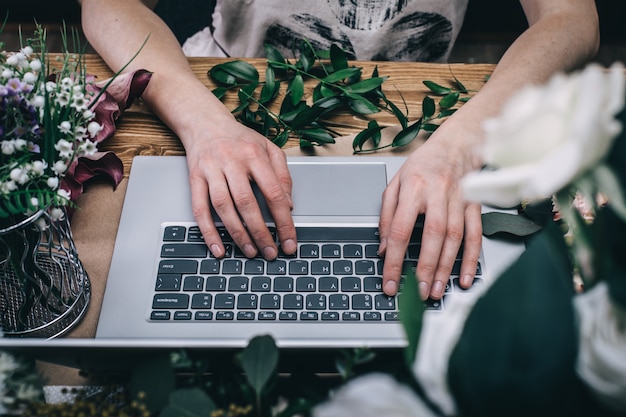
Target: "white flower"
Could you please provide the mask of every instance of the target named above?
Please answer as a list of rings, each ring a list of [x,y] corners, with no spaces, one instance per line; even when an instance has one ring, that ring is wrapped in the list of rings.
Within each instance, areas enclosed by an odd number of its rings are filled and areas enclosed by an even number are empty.
[[[34,51],[33,51],[32,47],[28,46],[24,46],[26,47],[22,48],[20,52],[26,57],[28,57],[33,54]]]
[[[72,143],[64,139],[60,139],[55,145],[55,149],[59,152],[59,156],[62,158],[68,158],[72,156],[73,152],[73,148]]]
[[[90,135],[90,137],[95,137],[103,128],[100,124],[94,121],[93,121],[89,123],[87,129]]]
[[[52,168],[52,169],[56,174],[57,175],[61,176],[62,175],[66,172],[68,168],[67,164],[63,161],[61,160],[57,160],[59,161],[56,161]]]
[[[39,176],[43,175],[46,168],[47,168],[47,163],[44,161],[39,161],[34,161],[31,165],[31,172],[37,176]]]
[[[0,146],[2,153],[6,155],[10,155],[14,153],[15,151],[15,141],[13,140],[6,140],[2,141]]]
[[[435,417],[435,413],[429,409],[413,390],[399,383],[388,374],[369,374],[350,381],[338,390],[329,401],[315,407],[313,411],[314,417],[414,417]]]
[[[8,65],[12,67],[16,67],[19,63],[20,61],[20,57],[19,59],[18,54],[13,54],[7,58],[6,63]]]
[[[57,191],[57,195],[62,199],[68,201],[70,200],[70,192],[64,189],[61,188]]]
[[[58,127],[59,131],[62,133],[66,134],[71,132],[72,126],[70,122],[68,121],[62,121]]]
[[[35,59],[30,62],[30,68],[33,72],[37,72],[41,71],[42,67],[42,64],[40,60],[39,59]]]
[[[64,216],[64,212],[61,208],[57,207],[50,209],[50,216],[53,221],[56,221],[63,220]]]
[[[39,207],[39,200],[35,197],[31,197],[30,202],[33,207]]]
[[[9,176],[11,180],[18,184],[22,185],[28,182],[28,171],[22,167],[17,167],[13,169],[10,172]]]
[[[23,79],[24,82],[29,84],[33,84],[36,82],[37,78],[37,77],[34,73],[30,72],[28,72],[24,74],[22,79]]]
[[[56,83],[52,81],[48,81],[47,83],[46,81],[45,88],[48,93],[50,93],[56,91],[57,87],[57,85]]]
[[[467,198],[501,206],[514,206],[523,200],[547,197],[561,189],[601,161],[609,150],[615,137],[621,130],[621,125],[614,117],[624,106],[624,74],[622,65],[616,63],[607,71],[596,65],[590,65],[583,71],[567,76],[560,74],[555,76],[544,86],[530,86],[521,90],[506,103],[500,116],[485,123],[485,142],[482,154],[485,163],[498,170],[471,173],[462,180],[462,187]]]
[[[97,152],[97,148],[96,143],[89,140],[85,140],[80,146],[80,151],[81,155],[88,156],[92,156]]]
[[[58,177],[51,177],[47,179],[46,183],[49,188],[53,190],[55,190],[57,189],[59,184],[59,180]]]
[[[576,368],[578,374],[600,401],[619,413],[626,413],[626,311],[622,310],[611,301],[606,283],[602,282],[587,292],[575,297],[574,303],[579,325],[579,350]]]
[[[1,74],[2,78],[8,79],[14,76],[14,71],[9,68],[4,68]]]
[[[17,186],[14,181],[10,180],[0,184],[0,191],[4,194],[8,194],[13,191],[17,190]]]
[[[20,138],[18,138],[14,140],[14,145],[16,150],[20,151],[25,150],[28,144],[29,143],[25,140]]]

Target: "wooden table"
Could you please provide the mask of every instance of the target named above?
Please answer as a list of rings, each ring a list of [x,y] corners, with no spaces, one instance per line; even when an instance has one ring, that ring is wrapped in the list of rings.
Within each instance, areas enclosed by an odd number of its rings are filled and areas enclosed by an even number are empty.
[[[423,84],[423,80],[430,80],[449,87],[456,76],[469,90],[478,91],[495,66],[488,64],[449,64],[370,62],[351,62],[350,64],[363,68],[364,77],[368,77],[377,65],[379,75],[388,77],[383,86],[383,90],[388,98],[403,109],[406,101],[409,119],[414,120],[421,116],[421,104],[424,96],[430,92]],[[177,155],[184,154],[184,150],[175,135],[153,115],[145,104],[138,102],[126,111],[118,122],[116,135],[99,146],[100,150],[112,150],[123,160],[127,175],[134,155]],[[360,117],[340,112],[332,121],[339,126],[335,129],[344,136],[355,133],[365,128],[370,118]],[[189,58],[194,74],[210,89],[217,87],[206,74],[213,66],[227,60],[218,58]],[[98,56],[90,55],[86,57],[88,71],[103,80],[113,74]],[[397,124],[397,120],[390,113],[382,112],[371,116],[382,124]],[[265,72],[266,62],[263,58],[246,60],[256,66],[262,78]],[[225,101],[226,108],[233,109],[239,104],[235,94],[230,94]],[[297,140],[290,140],[285,147],[299,146]],[[309,92],[313,87],[310,81],[306,86]],[[155,71],[159,69],[149,69]]]

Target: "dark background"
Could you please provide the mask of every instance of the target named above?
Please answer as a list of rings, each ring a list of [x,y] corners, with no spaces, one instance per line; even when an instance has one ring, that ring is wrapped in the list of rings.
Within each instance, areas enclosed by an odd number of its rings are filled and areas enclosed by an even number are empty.
[[[496,62],[506,46],[526,27],[526,21],[518,1],[514,0],[470,0],[465,21],[454,51],[450,60],[458,62]],[[34,21],[52,27],[64,22],[69,26],[80,28],[80,8],[76,0],[0,0],[0,16],[8,15],[8,24],[0,36],[0,40],[4,40],[9,50],[9,35],[15,36],[18,25],[22,25],[25,33],[31,27]],[[597,0],[601,29],[601,47],[597,61],[610,63],[616,60],[626,61],[626,31],[623,26],[626,19],[626,0]],[[214,0],[160,0],[156,10],[170,26],[181,41],[208,24],[209,11]],[[195,11],[196,20],[187,18],[183,20],[177,18],[182,10],[192,7]],[[49,36],[53,33],[49,30]]]

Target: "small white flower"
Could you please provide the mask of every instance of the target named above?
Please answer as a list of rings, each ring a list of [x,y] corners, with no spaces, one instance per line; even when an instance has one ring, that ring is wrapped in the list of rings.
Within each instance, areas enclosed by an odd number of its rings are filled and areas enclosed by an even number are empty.
[[[74,84],[73,80],[69,77],[64,77],[61,81],[61,86],[65,89],[71,89]]]
[[[63,121],[58,127],[59,131],[62,133],[67,134],[71,132],[72,126],[70,122],[68,121]]]
[[[64,107],[68,106],[70,102],[70,94],[64,91],[60,92],[56,95],[55,101],[59,106]]]
[[[89,123],[87,129],[90,135],[90,137],[94,137],[104,128],[97,122],[93,121]]]
[[[27,170],[26,170],[21,167],[18,167],[11,170],[9,176],[11,180],[18,184],[22,185],[28,182],[28,174]]]
[[[45,99],[44,97],[40,95],[35,95],[30,103],[36,108],[43,108],[45,104]]]
[[[74,133],[76,140],[78,140],[80,141],[86,138],[87,136],[87,128],[86,128],[83,126],[77,126],[75,129]]]
[[[31,170],[35,175],[39,176],[43,175],[46,168],[47,168],[47,164],[45,161],[37,160],[39,161],[34,161],[31,166]]]
[[[28,72],[24,74],[22,79],[23,79],[24,82],[32,85],[33,84],[37,81],[37,77],[34,73],[30,72]]]
[[[92,156],[97,152],[97,148],[96,143],[89,140],[85,140],[80,146],[80,151],[82,155],[91,156]]]
[[[24,46],[26,47],[22,48],[20,52],[26,57],[28,57],[32,55],[34,51],[33,50],[31,46]]]
[[[35,197],[31,197],[30,202],[32,206],[36,208],[39,207],[39,200]]]
[[[92,111],[88,109],[84,111],[82,115],[84,119],[88,121],[95,117],[95,113]]]
[[[53,221],[58,221],[63,220],[64,216],[64,212],[61,208],[55,207],[50,210],[50,216]]]
[[[49,188],[53,190],[56,190],[58,187],[59,183],[59,179],[56,177],[51,177],[47,179],[46,183]]]
[[[9,68],[4,68],[1,74],[2,78],[7,79],[12,78],[14,75],[14,71]]]
[[[28,143],[27,141],[21,138],[18,138],[14,140],[14,145],[16,150],[21,151],[26,150]]]
[[[39,59],[35,59],[30,62],[30,68],[33,72],[37,72],[41,71],[42,67],[42,64],[40,60]]]
[[[67,190],[61,188],[57,191],[57,195],[62,199],[66,201],[69,201],[70,199],[70,192]]]
[[[6,61],[6,64],[12,67],[17,67],[20,61],[19,56],[18,58],[17,54],[12,54],[14,55],[9,56]]]
[[[10,180],[0,184],[0,191],[4,194],[8,194],[13,191],[17,190],[17,186],[14,181]]]
[[[59,152],[59,156],[62,158],[68,158],[72,156],[73,152],[73,148],[72,143],[64,139],[60,139],[55,145],[55,149]]]
[[[57,85],[56,83],[52,81],[48,81],[47,83],[46,81],[45,88],[48,93],[50,93],[55,92],[57,89]]]
[[[5,140],[3,141],[2,141],[0,146],[1,150],[4,155],[12,155],[15,151],[15,141],[13,140]]]
[[[88,105],[88,103],[85,97],[82,93],[78,94],[75,94],[72,98],[72,103],[69,105],[77,110],[76,111],[82,112],[83,111],[87,109]]]
[[[61,160],[57,160],[59,161],[56,161],[52,168],[56,175],[61,176],[66,172],[68,168],[67,164],[63,161]]]

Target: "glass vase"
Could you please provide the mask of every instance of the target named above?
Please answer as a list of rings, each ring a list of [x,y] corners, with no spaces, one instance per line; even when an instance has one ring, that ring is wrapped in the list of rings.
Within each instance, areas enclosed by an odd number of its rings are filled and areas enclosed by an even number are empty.
[[[0,328],[4,336],[52,338],[64,334],[80,321],[86,311],[90,298],[90,281],[78,255],[73,239],[67,214],[64,207],[55,207],[41,210],[29,216],[0,219],[0,312]]]

